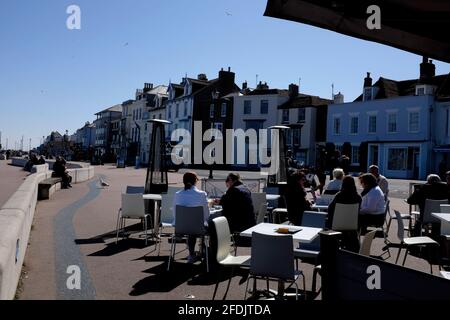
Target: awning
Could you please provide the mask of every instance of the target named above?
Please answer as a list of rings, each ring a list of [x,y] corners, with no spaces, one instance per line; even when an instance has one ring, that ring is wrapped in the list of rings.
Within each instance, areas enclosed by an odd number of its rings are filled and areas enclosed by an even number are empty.
[[[450,37],[447,32],[450,28],[450,1],[446,0],[362,0],[358,1],[342,0],[268,0],[265,16],[300,22],[358,38],[384,44],[424,56],[450,63]],[[381,29],[370,30],[367,26],[367,19],[372,15],[367,13],[367,8],[372,5],[379,5],[381,12]]]

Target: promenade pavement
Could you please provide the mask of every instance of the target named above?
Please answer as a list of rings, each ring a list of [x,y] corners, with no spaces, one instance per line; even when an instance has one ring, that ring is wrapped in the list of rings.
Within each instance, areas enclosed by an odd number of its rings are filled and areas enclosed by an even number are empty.
[[[89,182],[74,185],[73,189],[58,191],[51,200],[39,202],[35,216],[34,225],[25,261],[26,277],[23,282],[23,290],[19,299],[101,299],[210,300],[213,294],[217,273],[206,274],[204,264],[197,263],[193,265],[187,264],[186,258],[188,254],[184,243],[177,244],[176,260],[170,272],[166,271],[170,245],[167,237],[163,237],[160,255],[155,250],[155,245],[151,242],[146,246],[139,233],[133,233],[130,238],[115,243],[115,231],[118,208],[120,208],[121,196],[127,185],[141,186],[145,183],[146,169],[136,170],[132,168],[120,169],[110,166],[96,167],[96,177]],[[239,272],[232,280],[227,299],[243,300],[245,287],[245,273]],[[409,209],[404,201],[403,191],[407,189],[408,181],[391,183],[398,188],[398,198],[391,197],[391,208],[405,212]],[[81,270],[81,290],[68,290],[67,279],[72,275],[66,272],[70,266],[75,266]],[[425,272],[429,272],[428,262],[410,255],[407,261],[407,266]],[[311,290],[313,265],[300,262],[300,267],[305,272],[307,291]],[[382,238],[375,238],[371,255],[377,256],[383,253],[384,242]],[[169,173],[169,184],[181,186],[182,177],[181,173]],[[393,221],[388,238],[394,243],[399,243],[396,236],[397,224]],[[223,280],[217,296],[221,298],[225,290],[228,273],[220,273]],[[391,257],[386,261],[395,262],[397,248],[391,247]],[[100,177],[109,183],[110,187],[102,188],[99,183]],[[238,254],[250,254],[249,248],[239,248]],[[320,295],[307,294],[309,299],[320,299]],[[434,274],[438,273],[438,267],[434,266]],[[171,233],[172,229],[168,228],[163,231]],[[198,172],[207,177],[207,172]],[[223,172],[216,176],[227,174]]]
[[[11,161],[9,160],[0,160],[0,209],[23,182],[26,177],[29,173],[23,170],[22,168],[13,166],[10,165]]]

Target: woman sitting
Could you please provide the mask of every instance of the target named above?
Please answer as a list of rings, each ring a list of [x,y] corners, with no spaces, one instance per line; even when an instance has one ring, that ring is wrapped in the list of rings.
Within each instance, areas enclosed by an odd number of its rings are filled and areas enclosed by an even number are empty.
[[[330,194],[332,195],[338,193],[341,189],[344,173],[343,169],[337,168],[333,170],[333,175],[334,179],[329,183],[325,189],[324,194]]]
[[[356,204],[361,205],[362,200],[360,195],[357,192],[355,182],[353,177],[349,176],[345,176],[342,181],[341,189],[336,195],[333,200],[330,204],[328,208],[328,212],[326,224],[326,229],[332,229],[334,213],[335,209],[337,203],[344,204]],[[356,229],[355,231],[349,231],[343,232],[342,239],[342,244],[345,249],[355,252],[359,252],[359,242],[358,237]]]
[[[301,225],[302,218],[303,212],[307,210],[311,210],[311,204],[306,198],[306,192],[304,188],[304,183],[307,181],[305,176],[302,172],[298,171],[289,176],[287,188],[286,193],[286,197],[288,216],[290,222],[295,225]]]
[[[206,227],[208,224],[209,216],[209,212],[207,196],[206,192],[197,189],[196,185],[199,180],[195,172],[188,172],[184,174],[183,179],[184,189],[179,191],[175,194],[174,203],[174,209],[176,206],[195,207],[203,207],[204,222]],[[194,236],[188,236],[188,246],[189,252],[188,263],[192,263],[196,261],[197,257],[195,253],[196,237]]]
[[[385,217],[384,215],[385,207],[385,199],[384,195],[382,191],[377,184],[376,177],[369,173],[367,174],[363,174],[360,178],[360,183],[363,188],[363,192],[361,193],[362,199],[359,218],[361,230],[364,232],[368,226],[379,226],[383,225]]]

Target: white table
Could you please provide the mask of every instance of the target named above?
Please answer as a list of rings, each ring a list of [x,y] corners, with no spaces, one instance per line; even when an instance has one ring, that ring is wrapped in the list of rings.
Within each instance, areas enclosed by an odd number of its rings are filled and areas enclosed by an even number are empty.
[[[317,237],[319,233],[323,229],[318,228],[298,226],[294,226],[277,224],[266,223],[262,223],[253,227],[242,232],[240,235],[244,237],[251,237],[253,232],[271,235],[281,235],[275,231],[279,228],[289,228],[289,230],[301,230],[292,235],[294,241],[306,243],[311,243]]]
[[[273,201],[277,200],[281,197],[280,195],[272,194],[266,194],[266,200],[269,201]]]
[[[450,213],[431,213],[432,216],[440,220],[441,220],[441,235],[450,235]]]

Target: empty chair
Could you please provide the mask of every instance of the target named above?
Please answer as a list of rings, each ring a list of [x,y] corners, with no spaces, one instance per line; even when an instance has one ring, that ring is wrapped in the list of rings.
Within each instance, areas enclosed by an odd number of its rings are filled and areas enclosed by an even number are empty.
[[[174,199],[176,191],[180,188],[173,187],[169,187],[167,193],[162,195],[160,211],[159,222],[155,224],[160,226],[157,234],[161,237],[163,229],[169,227],[173,227],[175,222],[175,215],[173,206],[174,204]],[[160,254],[161,246],[161,241],[158,250],[158,255]]]
[[[324,205],[328,206],[333,200],[335,196],[335,194],[322,194],[321,196],[316,199],[316,204],[319,205]]]
[[[302,272],[295,269],[294,265],[293,244],[293,240],[292,235],[267,235],[254,232],[252,235],[251,262],[250,267],[250,275],[247,281],[245,296],[245,300],[250,279],[254,279],[254,294],[256,291],[256,282],[259,278],[267,281],[280,281],[287,282],[296,287],[296,298],[298,301],[298,286],[296,282],[299,276],[303,276],[303,287],[305,290],[305,278]],[[268,284],[267,291],[269,291]]]
[[[397,234],[400,241],[400,245],[395,263],[397,263],[401,252],[402,248],[406,247],[405,257],[404,255],[403,265],[405,264],[408,253],[410,247],[415,246],[423,246],[428,247],[430,262],[429,260],[431,273],[432,273],[432,265],[431,261],[430,246],[434,246],[439,247],[438,243],[432,239],[428,237],[418,236],[420,237],[410,237],[408,238],[404,236],[404,228],[403,221],[400,214],[396,209],[394,211],[397,217],[398,228],[398,232]]]
[[[335,210],[332,223],[332,230],[337,231],[354,231],[358,230],[359,203],[349,204],[336,203]]]
[[[143,186],[127,186],[126,191],[127,194],[144,194],[145,191],[145,187]]]
[[[400,214],[402,219],[408,221],[408,228],[405,227],[405,230],[408,230],[410,233],[412,230],[412,219],[413,215],[410,213],[402,213]],[[388,215],[385,217],[389,219],[387,222],[387,228],[386,233],[389,233],[390,228],[392,221],[397,219],[396,215],[391,213],[390,209],[388,212]]]
[[[148,214],[146,214],[144,200],[142,194],[122,194],[122,204],[120,209],[119,209],[116,227],[117,232],[116,235],[116,243],[118,242],[119,232],[120,230],[124,231],[127,219],[138,219],[143,220],[145,235],[145,240],[147,245],[147,220]]]
[[[228,292],[231,281],[236,267],[250,267],[250,256],[234,256],[230,254],[231,235],[227,219],[224,217],[219,217],[212,220],[215,226],[217,238],[217,250],[216,259],[220,266],[227,267],[231,267],[231,273],[230,277],[226,291],[224,295],[224,300]],[[215,288],[213,296],[213,301],[215,298],[220,281],[220,272],[218,272],[218,279]]]
[[[390,200],[386,200],[384,210],[383,217],[381,218],[384,218],[377,223],[375,223],[368,226],[369,227],[374,227],[380,230],[383,234],[384,241],[386,245],[385,249],[386,248],[388,253],[388,257],[390,257],[390,251],[389,242],[387,236],[387,230],[384,229],[384,226],[386,222],[387,218],[388,212],[390,212]]]
[[[320,252],[320,237],[318,237],[310,243],[300,243],[298,248],[294,248],[294,255],[298,270],[298,259],[312,259],[315,265]],[[326,213],[319,212],[315,211],[305,211],[303,215],[302,220],[301,226],[320,228],[325,228],[326,217],[327,217]]]
[[[361,244],[359,254],[362,255],[366,256],[370,256],[371,248],[373,240],[377,231],[376,229],[365,234],[364,238]]]
[[[267,214],[267,206],[266,193],[256,193],[254,191],[251,195],[253,205],[257,222],[257,224],[264,222],[265,215]],[[262,217],[262,222],[261,219],[261,215]]]
[[[175,224],[175,229],[173,235],[172,234],[171,249],[167,270],[169,271],[171,262],[175,257],[176,243],[176,237],[193,236],[202,238],[204,245],[205,243],[206,248],[205,252],[206,256],[206,262],[207,272],[209,272],[208,250],[207,231],[204,222],[203,206],[195,207],[176,206],[175,211],[175,215],[176,219]]]

